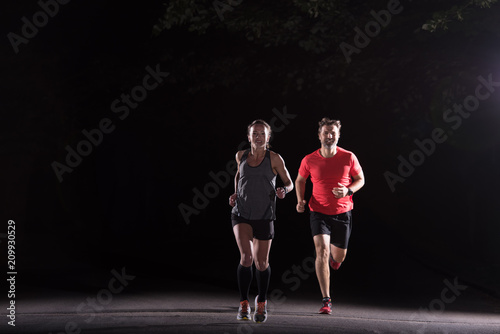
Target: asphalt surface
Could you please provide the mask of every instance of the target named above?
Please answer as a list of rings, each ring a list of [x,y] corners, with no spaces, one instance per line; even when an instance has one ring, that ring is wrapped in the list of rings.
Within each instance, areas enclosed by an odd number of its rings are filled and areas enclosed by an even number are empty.
[[[181,281],[142,277],[116,268],[99,278],[105,283],[82,291],[75,291],[63,285],[59,288],[42,288],[38,286],[23,286],[24,291],[16,300],[15,326],[8,325],[9,318],[4,315],[0,328],[1,333],[118,333],[122,334],[153,333],[206,333],[235,334],[264,333],[456,333],[472,334],[500,333],[500,300],[474,288],[437,274],[430,278],[426,272],[427,282],[435,281],[435,288],[430,286],[427,295],[419,289],[389,296],[384,293],[385,287],[368,295],[363,290],[351,291],[340,290],[333,299],[334,311],[332,315],[321,315],[317,313],[321,305],[315,276],[308,276],[301,286],[274,285],[269,298],[268,321],[262,324],[235,320],[239,297],[234,286],[223,287],[186,280]]]
[[[365,248],[356,247],[361,243],[354,238],[353,246],[339,271],[332,272],[333,315],[322,315],[317,313],[321,305],[321,298],[314,270],[314,255],[310,245],[300,245],[297,240],[290,248],[280,239],[276,240],[271,256],[272,273],[268,297],[268,321],[262,324],[237,321],[236,316],[239,300],[236,278],[236,267],[239,260],[235,245],[227,246],[222,241],[213,243],[209,254],[206,247],[189,247],[184,249],[175,244],[163,263],[146,261],[145,252],[133,252],[121,258],[90,257],[100,262],[78,260],[69,252],[49,252],[41,245],[31,245],[37,251],[36,256],[25,257],[16,282],[15,313],[15,326],[9,325],[7,294],[0,295],[0,333],[47,334],[76,333],[130,334],[151,333],[193,333],[242,334],[265,333],[419,333],[500,334],[500,299],[496,291],[469,279],[466,275],[444,271],[394,248],[382,248],[379,243],[371,242],[367,232]],[[254,278],[249,297],[255,298],[257,290]],[[186,262],[186,258],[198,260]]]

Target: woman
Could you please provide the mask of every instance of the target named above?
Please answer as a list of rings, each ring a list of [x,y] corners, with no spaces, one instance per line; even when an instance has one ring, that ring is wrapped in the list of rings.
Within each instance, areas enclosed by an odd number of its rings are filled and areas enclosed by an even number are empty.
[[[240,303],[237,320],[251,320],[251,309],[249,305],[248,296],[250,286],[253,276],[252,264],[255,263],[258,288],[258,294],[255,299],[255,311],[253,320],[258,323],[265,322],[267,318],[267,294],[271,271],[269,264],[269,254],[272,240],[274,236],[275,207],[276,197],[283,199],[294,187],[284,162],[280,155],[269,150],[269,142],[271,135],[271,128],[268,123],[259,119],[251,123],[247,129],[247,136],[252,148],[236,152],[236,160],[238,168],[235,178],[235,193],[230,196],[229,203],[233,208],[231,217],[234,235],[239,248],[241,258],[237,271],[238,284],[240,293]],[[284,186],[275,189],[276,175],[280,176]]]

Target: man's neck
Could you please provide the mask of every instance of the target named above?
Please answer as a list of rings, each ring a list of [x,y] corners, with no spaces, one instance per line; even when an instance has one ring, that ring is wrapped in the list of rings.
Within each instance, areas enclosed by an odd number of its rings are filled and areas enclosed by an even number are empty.
[[[337,152],[337,146],[335,145],[336,146],[328,147],[322,146],[320,150],[320,154],[325,158],[330,158],[334,156]]]

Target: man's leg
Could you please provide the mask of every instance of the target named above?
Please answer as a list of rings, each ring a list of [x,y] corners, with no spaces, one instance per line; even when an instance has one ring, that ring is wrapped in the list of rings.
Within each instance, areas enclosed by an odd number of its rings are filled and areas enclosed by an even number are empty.
[[[350,211],[343,214],[337,215],[333,220],[331,226],[331,248],[330,246],[331,253],[330,264],[334,270],[337,270],[345,259],[347,252],[348,244],[350,237],[352,229],[352,215]]]
[[[338,269],[345,258],[347,253],[347,249],[340,248],[331,244],[330,247],[331,256],[334,262],[335,263],[331,263],[332,269],[337,270]]]
[[[315,245],[316,254],[315,267],[318,280],[323,298],[330,297],[330,271],[328,262],[330,254],[330,235],[324,234],[319,234],[314,236],[313,240]]]

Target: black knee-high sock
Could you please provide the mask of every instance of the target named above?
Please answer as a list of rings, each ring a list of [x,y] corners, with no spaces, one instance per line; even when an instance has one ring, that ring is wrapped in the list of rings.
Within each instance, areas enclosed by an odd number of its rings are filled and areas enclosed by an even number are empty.
[[[257,270],[257,277],[258,291],[259,295],[258,298],[258,302],[263,302],[267,300],[267,295],[271,272],[270,266],[268,266],[266,270],[262,271]]]
[[[240,301],[247,300],[248,300],[248,296],[249,290],[253,276],[253,271],[252,266],[248,267],[245,267],[240,264],[239,263],[237,270],[237,277],[238,285],[240,293]]]

